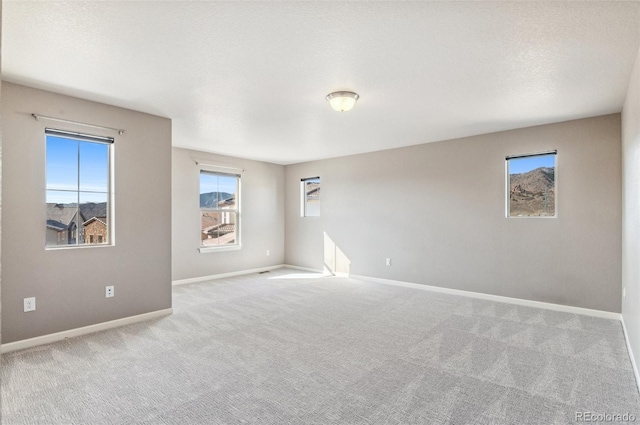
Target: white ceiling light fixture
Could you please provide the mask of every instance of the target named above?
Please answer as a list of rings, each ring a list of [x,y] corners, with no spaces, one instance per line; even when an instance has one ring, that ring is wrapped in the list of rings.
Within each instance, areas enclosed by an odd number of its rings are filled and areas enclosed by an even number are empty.
[[[350,111],[355,106],[356,102],[359,98],[359,95],[356,93],[348,91],[337,91],[339,92],[334,92],[327,95],[326,98],[333,110],[340,112]]]

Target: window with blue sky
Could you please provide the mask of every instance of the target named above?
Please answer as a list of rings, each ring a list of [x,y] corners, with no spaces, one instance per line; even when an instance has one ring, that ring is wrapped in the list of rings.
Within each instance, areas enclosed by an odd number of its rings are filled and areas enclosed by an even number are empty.
[[[95,244],[108,244],[110,239],[109,230],[110,174],[110,151],[113,139],[67,133],[57,130],[46,130],[46,247]]]
[[[556,151],[538,154],[511,156],[506,158],[508,178],[507,189],[508,193],[507,204],[507,217],[556,217]]]
[[[239,245],[239,199],[240,175],[220,173],[211,171],[200,170],[200,194],[199,201],[201,214],[201,247],[208,248]]]

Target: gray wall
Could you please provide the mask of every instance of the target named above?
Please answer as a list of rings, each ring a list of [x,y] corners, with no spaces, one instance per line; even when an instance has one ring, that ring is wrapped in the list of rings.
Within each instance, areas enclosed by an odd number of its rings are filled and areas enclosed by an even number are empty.
[[[628,338],[633,352],[636,357],[640,355],[640,221],[640,74],[640,51],[639,51],[631,79],[622,113],[623,179],[623,226],[622,271],[622,283],[626,291],[626,296],[622,303],[622,314],[628,333]]]
[[[1,124],[2,120],[2,115],[0,110],[0,224],[1,222],[1,207],[2,203],[1,186],[2,180],[1,176],[2,164],[2,128]],[[1,287],[2,289],[1,280],[1,270],[0,273],[0,341],[2,341],[2,332],[1,307]],[[0,0],[0,44],[1,46],[2,23],[2,3]],[[0,104],[2,104],[1,93],[2,82],[0,79]],[[0,70],[1,68],[1,48],[0,50]],[[0,245],[0,259],[1,257],[1,243]],[[0,409],[2,403],[0,397]],[[0,236],[1,234],[1,224],[0,226]],[[1,355],[0,357],[0,366],[1,364]],[[0,263],[0,271],[1,269],[1,261]]]
[[[335,261],[350,264],[351,275],[362,275],[615,312],[621,309],[621,155],[620,114],[611,115],[327,160],[286,166],[286,264],[321,269],[326,261],[325,234],[329,244],[335,244]],[[557,149],[557,218],[505,218],[505,156]],[[312,176],[321,176],[321,217],[301,218],[299,212],[299,179]],[[392,257],[392,267],[385,266],[385,257]]]
[[[2,342],[6,343],[171,307],[170,257],[171,253],[171,191],[171,120],[4,82],[2,91],[3,146],[2,189],[3,195],[2,228]],[[45,126],[93,134],[115,135],[115,246],[56,250],[45,250]],[[32,112],[76,121],[127,129],[126,135],[74,125],[33,120]],[[23,313],[23,298],[36,296],[36,312]],[[115,298],[105,298],[106,285],[115,285]]]
[[[172,274],[173,280],[187,279],[265,267],[282,264],[284,259],[284,166],[178,148],[173,148],[172,175],[172,213],[173,217],[172,234]],[[242,250],[234,251],[199,253],[198,249],[200,245],[199,170],[195,160],[203,163],[244,169],[241,181],[241,230]],[[266,255],[266,250],[270,250],[270,256]]]

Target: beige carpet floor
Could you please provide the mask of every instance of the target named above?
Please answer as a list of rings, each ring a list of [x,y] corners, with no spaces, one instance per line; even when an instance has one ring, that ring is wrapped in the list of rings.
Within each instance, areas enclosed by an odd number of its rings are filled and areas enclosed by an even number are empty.
[[[347,278],[323,277],[287,269],[174,287],[174,315],[159,319],[4,355],[1,372],[2,424],[280,424],[545,424],[576,423],[576,414],[633,415],[640,421],[640,400],[619,321],[609,320],[450,295]]]

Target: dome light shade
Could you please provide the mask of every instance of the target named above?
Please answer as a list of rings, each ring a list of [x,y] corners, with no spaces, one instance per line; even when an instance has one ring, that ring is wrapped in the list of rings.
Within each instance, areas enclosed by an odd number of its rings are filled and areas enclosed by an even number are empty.
[[[341,91],[337,92],[334,92],[327,95],[326,98],[334,110],[339,112],[343,112],[351,110],[355,106],[356,102],[359,98],[359,95],[353,92],[345,91]]]

